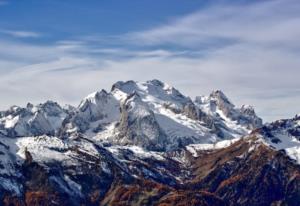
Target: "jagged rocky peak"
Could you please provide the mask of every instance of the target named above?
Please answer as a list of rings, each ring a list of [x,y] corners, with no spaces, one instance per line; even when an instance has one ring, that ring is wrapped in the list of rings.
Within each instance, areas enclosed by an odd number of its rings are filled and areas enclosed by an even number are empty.
[[[248,126],[250,129],[254,129],[259,128],[263,126],[263,122],[262,119],[257,116],[253,106],[247,105],[243,105],[239,110],[241,114],[240,116],[242,117],[241,120],[242,121],[243,121],[247,124],[248,122]]]
[[[191,101],[186,104],[185,105],[183,109],[184,113],[187,117],[191,119],[200,121],[204,123],[205,123],[208,128],[213,128],[214,126],[213,118],[209,115],[204,112]]]
[[[220,102],[225,102],[227,104],[234,106],[230,101],[226,95],[225,95],[223,91],[219,90],[215,90],[213,91],[212,91],[210,95],[209,95],[211,99],[215,99]]]
[[[104,99],[106,99],[109,94],[107,91],[103,90],[99,91],[98,91],[90,94],[82,100],[80,104],[79,105],[79,109],[83,108],[84,107],[88,104],[92,104],[96,105],[97,104]]]
[[[221,90],[217,90],[212,92],[209,96],[198,96],[195,100],[195,104],[208,114],[209,114],[214,118],[214,122],[218,124],[221,128],[227,128],[226,130],[233,129],[228,127],[228,123],[236,125],[234,130],[236,131],[238,126],[240,128],[238,133],[240,134],[244,133],[245,134],[251,130],[258,128],[262,126],[262,119],[257,116],[255,112],[253,107],[244,104],[241,108],[237,108]],[[224,137],[229,135],[226,135],[223,130]]]
[[[239,118],[244,118],[249,119],[247,120],[253,119],[254,128],[260,127],[262,124],[262,119],[258,118],[256,114],[253,106],[249,105],[242,105],[242,107],[241,108],[237,108],[221,90],[215,90],[217,91],[213,91],[210,95],[210,100],[216,101],[217,105],[217,106],[224,114],[226,116],[233,119],[234,120],[239,120]]]
[[[57,130],[61,127],[63,121],[66,116],[66,111],[57,103],[52,101],[48,101],[44,103],[35,106],[29,102],[25,108],[15,106],[4,112],[2,112],[2,116],[0,120],[0,129],[2,134],[13,137],[18,136],[34,136],[41,135],[45,134],[54,135]]]
[[[64,112],[64,110],[57,102],[51,101],[46,101],[45,103],[41,104],[40,104],[37,106],[37,110],[43,111],[45,113],[50,116],[57,116]],[[30,107],[33,109],[36,107],[29,106]],[[28,109],[28,104],[27,103],[27,107]]]
[[[90,121],[95,121],[106,118],[115,118],[116,113],[119,109],[119,103],[115,97],[111,94],[106,92],[105,90],[101,90],[100,92],[96,92],[89,95],[80,103],[79,108],[79,112],[82,117],[85,118]],[[110,117],[113,115],[115,117]]]
[[[253,106],[249,105],[242,105],[241,109],[240,109],[243,114],[250,116],[256,116],[256,114]]]
[[[120,104],[118,100],[110,93],[109,93],[104,90],[100,90],[102,91],[92,93],[83,99],[79,105],[64,121],[63,126],[60,131],[60,135],[65,136],[72,135],[80,133],[82,134],[86,132],[91,135],[95,135],[97,133],[102,130],[103,125],[105,125],[119,120],[120,116]]]
[[[151,150],[163,150],[166,145],[166,135],[162,131],[157,121],[153,112],[145,102],[144,103],[138,93],[134,92],[126,99],[121,108],[121,119],[118,128],[119,132],[118,137],[118,143],[125,145],[136,145]]]
[[[221,90],[216,90],[212,92],[211,92],[209,96],[196,96],[195,101],[196,104],[200,106],[204,109],[209,113],[217,113],[220,111],[227,117],[231,116],[233,109],[234,111],[235,106]]]
[[[255,112],[254,107],[249,105],[242,105],[242,107],[241,108],[237,108],[221,90],[215,90],[217,91],[213,91],[210,95],[209,98],[211,102],[216,103],[217,108],[222,111],[225,116],[231,119],[239,122],[242,124],[248,124],[249,128],[249,129],[253,129],[258,128],[262,126],[262,119],[257,116]]]
[[[216,107],[223,112],[225,116],[230,116],[233,109],[235,107],[227,97],[221,90],[215,90],[217,91],[213,91],[210,95],[209,98],[211,102],[211,104],[216,104]],[[213,105],[212,107],[214,107]]]

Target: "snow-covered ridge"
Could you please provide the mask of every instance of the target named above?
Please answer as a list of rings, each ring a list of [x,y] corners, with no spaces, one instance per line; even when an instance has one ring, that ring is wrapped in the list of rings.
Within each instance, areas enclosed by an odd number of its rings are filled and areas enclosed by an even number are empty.
[[[158,80],[153,80],[145,82],[136,82],[132,81],[124,82],[118,82],[113,85],[111,93],[122,102],[130,95],[134,93],[138,95],[142,101],[153,111],[156,121],[159,125],[162,131],[167,136],[168,148],[174,148],[194,143],[203,143],[214,142],[223,139],[229,139],[242,136],[249,133],[254,128],[260,127],[262,123],[261,119],[256,116],[255,111],[251,114],[243,113],[241,109],[236,108],[221,91],[215,91],[208,97],[204,97],[199,102],[199,97],[193,102],[190,97],[185,96],[176,89]]]
[[[297,114],[294,118],[290,119],[285,119],[279,120],[269,124],[264,125],[263,127],[256,131],[254,132],[261,134],[263,137],[266,143],[277,150],[284,150],[290,158],[291,158],[295,160],[300,164],[300,118]]]
[[[23,108],[15,106],[6,111],[0,112],[0,131],[3,135],[8,136],[14,137],[31,136],[41,135],[45,134],[54,135],[58,130],[61,126],[63,121],[67,117],[68,111],[64,109],[56,103],[51,101],[46,102],[35,106],[29,103],[26,108]]]
[[[171,150],[183,147],[190,144],[205,143],[213,143],[220,140],[237,138],[249,133],[252,129],[260,127],[262,123],[261,119],[257,117],[252,107],[248,106],[244,106],[240,109],[235,107],[221,90],[213,91],[208,97],[197,97],[194,102],[190,97],[185,96],[173,87],[158,80],[152,80],[144,82],[139,82],[131,81],[123,82],[121,81],[114,84],[110,92],[103,90],[91,94],[82,100],[78,107],[65,107],[63,108],[56,103],[51,101],[35,106],[30,104],[25,108],[13,107],[6,111],[0,113],[0,132],[6,136],[15,137],[49,135],[66,138],[74,138],[81,136],[101,142],[110,142],[114,144],[127,145],[137,145],[148,149]]]

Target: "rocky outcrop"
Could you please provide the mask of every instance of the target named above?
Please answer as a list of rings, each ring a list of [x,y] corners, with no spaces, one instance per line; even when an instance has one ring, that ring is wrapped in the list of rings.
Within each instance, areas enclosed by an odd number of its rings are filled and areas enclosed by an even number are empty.
[[[216,90],[211,93],[208,97],[202,96],[196,97],[195,101],[195,105],[207,114],[213,120],[214,126],[214,132],[218,134],[218,136],[224,139],[232,138],[237,135],[246,135],[250,131],[262,127],[263,124],[262,119],[257,116],[252,106],[244,105],[240,108],[237,108],[226,96],[222,91]],[[228,125],[234,125],[235,129],[229,128]]]
[[[234,107],[235,107],[229,100],[224,93],[220,90],[216,90],[211,93],[209,97],[211,101],[210,103],[212,108],[214,108],[216,107],[223,112],[226,117],[229,117],[233,115]]]
[[[257,116],[253,107],[248,105],[243,105],[240,110],[240,114],[238,119],[239,123],[247,126],[247,128],[252,130],[258,128],[262,127],[263,126],[263,122],[262,119]]]
[[[132,95],[128,96],[121,108],[121,117],[120,122],[118,126],[119,133],[118,138],[118,142],[122,145],[136,145],[151,150],[161,150],[165,149],[167,142],[166,136],[161,129],[155,118],[154,113],[149,109],[148,105],[143,102],[140,97],[137,93],[133,93]]]
[[[204,112],[193,103],[194,102],[190,102],[185,105],[183,110],[185,115],[189,118],[195,120],[201,121],[201,122],[205,123],[206,126],[211,129],[215,128],[214,122],[212,117],[207,114]]]

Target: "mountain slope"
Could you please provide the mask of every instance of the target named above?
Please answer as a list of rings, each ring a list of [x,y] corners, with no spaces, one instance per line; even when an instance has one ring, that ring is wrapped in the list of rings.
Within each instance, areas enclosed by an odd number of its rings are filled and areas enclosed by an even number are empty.
[[[28,104],[26,108],[14,107],[0,113],[0,205],[165,205],[300,205],[300,168],[299,164],[300,150],[298,144],[300,140],[299,115],[294,118],[263,125],[261,119],[257,117],[253,108],[245,105],[238,109],[219,89],[208,96],[198,96],[194,101],[174,88],[156,79],[145,82],[116,82],[109,93],[103,90],[93,93],[82,100],[78,107],[62,107],[51,101],[35,106]]]

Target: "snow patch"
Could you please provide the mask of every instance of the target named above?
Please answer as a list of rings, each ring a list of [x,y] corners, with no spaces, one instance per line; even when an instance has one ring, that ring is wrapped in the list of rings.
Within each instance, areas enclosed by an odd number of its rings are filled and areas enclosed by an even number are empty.
[[[193,144],[186,146],[186,149],[195,157],[199,156],[198,155],[198,151],[205,150],[213,150],[220,149],[228,147],[239,140],[241,139],[239,138],[234,138],[236,139],[226,140],[220,141],[213,144]]]

